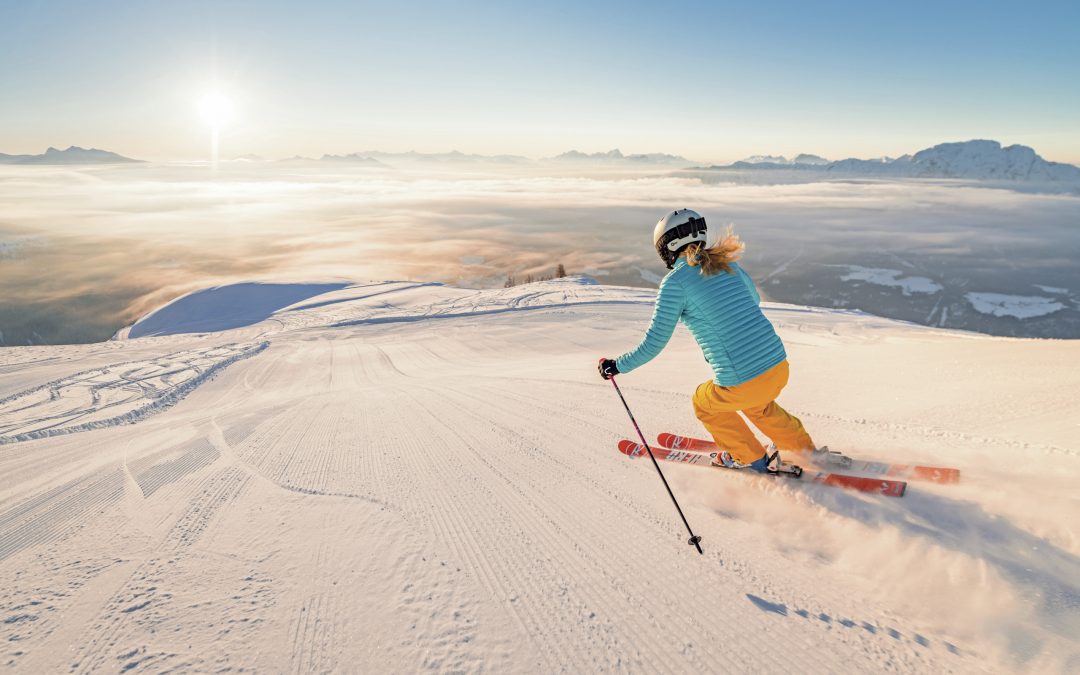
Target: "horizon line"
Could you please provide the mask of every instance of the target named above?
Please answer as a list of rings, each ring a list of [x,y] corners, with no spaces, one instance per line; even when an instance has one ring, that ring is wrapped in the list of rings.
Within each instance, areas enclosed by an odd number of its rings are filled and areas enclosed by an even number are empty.
[[[1080,160],[1066,161],[1048,159],[1032,146],[1021,143],[1007,144],[992,138],[971,138],[958,141],[944,141],[899,155],[851,156],[832,158],[813,152],[782,153],[762,152],[726,162],[722,160],[697,160],[676,153],[661,151],[639,152],[623,152],[620,147],[597,151],[581,150],[576,147],[551,155],[536,156],[509,152],[484,153],[467,151],[454,147],[448,150],[421,150],[414,148],[398,151],[372,148],[358,151],[324,152],[317,156],[295,154],[281,157],[266,157],[257,152],[240,153],[222,161],[234,161],[245,160],[275,162],[294,160],[320,161],[326,158],[341,157],[355,157],[359,159],[377,159],[376,155],[393,156],[458,156],[485,159],[497,159],[501,158],[537,162],[559,159],[575,153],[587,158],[603,159],[604,155],[618,155],[625,159],[640,157],[669,157],[672,162],[683,161],[698,166],[725,166],[759,157],[775,157],[790,161],[800,156],[807,155],[833,162],[855,159],[865,160],[888,159],[893,160],[913,155],[921,151],[943,145],[987,141],[996,143],[1003,149],[1019,146],[1028,148],[1045,161],[1053,163],[1080,166]],[[145,159],[92,145],[86,146],[72,144],[65,148],[51,144],[41,153],[4,152],[0,147],[0,154],[12,157],[40,157],[52,150],[59,152],[68,152],[73,150],[94,151],[115,154],[126,160],[144,163],[198,163],[210,160],[196,158],[151,156]]]

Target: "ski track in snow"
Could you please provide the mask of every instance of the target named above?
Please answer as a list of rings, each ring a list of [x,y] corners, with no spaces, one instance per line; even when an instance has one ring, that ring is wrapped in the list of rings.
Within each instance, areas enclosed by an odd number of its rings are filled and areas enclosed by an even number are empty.
[[[220,370],[243,358],[256,354],[269,345],[264,342],[253,345],[228,345],[166,355],[159,359],[122,363],[77,373],[0,399],[0,444],[72,433],[129,423],[173,405]]]
[[[1068,671],[1080,660],[1080,546],[1068,522],[1078,454],[1056,398],[1080,384],[1071,374],[1038,405],[1026,389],[1028,415],[1001,427],[998,408],[1017,410],[1014,401],[988,399],[980,418],[977,384],[962,390],[971,405],[955,414],[934,413],[968,374],[1013,357],[1038,374],[1078,355],[1073,344],[986,338],[912,326],[860,314],[770,304],[767,311],[784,337],[797,368],[784,403],[835,448],[881,460],[889,450],[962,468],[961,486],[910,484],[907,498],[891,501],[793,481],[755,480],[678,466],[665,469],[704,545],[705,557],[694,552],[649,463],[619,456],[614,445],[634,433],[610,387],[594,377],[595,356],[632,347],[649,320],[651,291],[598,286],[572,278],[487,292],[407,282],[352,285],[304,300],[252,325],[223,332],[116,341],[103,345],[3,350],[2,369],[21,383],[0,401],[0,663],[17,672],[366,671],[871,672]],[[702,435],[690,407],[690,392],[708,373],[688,335],[680,329],[667,353],[621,384],[644,429]],[[912,356],[939,365],[911,384],[880,361]],[[1062,472],[1045,478],[1031,467],[1049,456]],[[1028,506],[1022,496],[1040,484],[1045,504]],[[877,390],[920,395],[889,399]]]

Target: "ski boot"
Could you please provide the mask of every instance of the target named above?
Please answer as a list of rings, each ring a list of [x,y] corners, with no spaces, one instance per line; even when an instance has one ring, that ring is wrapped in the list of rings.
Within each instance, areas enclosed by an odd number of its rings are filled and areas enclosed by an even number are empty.
[[[732,469],[751,469],[760,473],[775,472],[777,468],[770,468],[772,464],[767,454],[751,463],[743,463],[735,460],[727,450],[722,450],[713,456],[712,465],[714,466]],[[778,459],[775,465],[779,466]]]
[[[784,461],[780,457],[779,452],[774,446],[770,446],[766,452],[765,460],[768,473],[780,475],[785,474],[795,478],[801,477],[803,470],[801,466]]]

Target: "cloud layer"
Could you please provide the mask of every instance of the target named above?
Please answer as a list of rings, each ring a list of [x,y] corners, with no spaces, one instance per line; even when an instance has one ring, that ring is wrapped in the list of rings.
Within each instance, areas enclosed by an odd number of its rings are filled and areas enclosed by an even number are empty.
[[[0,175],[0,274],[0,326],[5,344],[102,339],[154,306],[189,290],[240,280],[417,279],[483,286],[500,284],[507,275],[550,274],[561,261],[571,272],[589,270],[609,283],[646,284],[643,279],[664,271],[651,248],[651,226],[669,209],[690,205],[714,222],[733,222],[748,244],[746,265],[757,277],[775,280],[763,290],[781,295],[775,283],[822,263],[859,264],[870,254],[895,257],[914,267],[933,257],[974,258],[998,251],[1003,259],[1018,251],[1051,271],[1076,259],[1078,198],[926,183],[837,182],[793,185],[705,184],[691,177],[664,175],[547,175],[506,167],[463,174],[417,168],[407,172],[346,167],[226,166],[215,177],[203,165],[139,166],[83,169],[5,168]],[[1049,272],[1042,282],[1068,285]]]

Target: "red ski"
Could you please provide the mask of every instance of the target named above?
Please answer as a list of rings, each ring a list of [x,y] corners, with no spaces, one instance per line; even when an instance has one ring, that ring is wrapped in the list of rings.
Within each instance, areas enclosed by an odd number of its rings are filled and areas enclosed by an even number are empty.
[[[833,464],[854,472],[914,480],[921,480],[943,484],[951,484],[959,482],[960,470],[952,468],[897,464],[854,459],[835,453],[819,459],[811,453],[801,453],[809,460],[817,464]],[[718,451],[715,443],[709,440],[698,439],[666,433],[658,435],[658,443],[664,448],[685,450],[708,453]]]
[[[895,497],[902,497],[906,490],[906,482],[886,479],[878,479],[827,472],[783,471],[777,474],[756,474],[773,476],[782,475],[794,478],[805,476],[813,482],[843,488]],[[713,465],[712,461],[715,454],[715,450],[707,454],[701,451],[681,450],[661,447],[652,449],[656,460],[674,462],[714,468],[725,468]],[[643,445],[624,439],[618,446],[619,451],[631,458],[647,456],[647,450]]]

